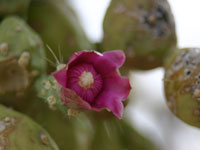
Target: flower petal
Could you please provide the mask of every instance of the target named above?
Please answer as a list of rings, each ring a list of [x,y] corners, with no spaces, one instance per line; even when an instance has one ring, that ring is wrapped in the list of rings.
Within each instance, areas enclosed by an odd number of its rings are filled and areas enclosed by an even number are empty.
[[[112,51],[103,53],[103,55],[95,51],[84,51],[76,52],[70,59],[67,65],[69,68],[69,69],[77,64],[85,63],[92,64],[98,73],[99,73],[103,76],[106,76],[110,74],[114,71],[121,66],[122,66],[125,61],[125,54],[120,50],[114,50]]]
[[[103,90],[106,91],[110,91],[114,93],[116,94],[114,95],[116,95],[122,99],[126,99],[128,96],[130,92],[131,88],[130,81],[129,83],[129,78],[125,77],[122,77],[116,72],[111,75],[111,76],[104,78],[104,83]]]
[[[66,87],[67,81],[66,83],[67,79],[67,69],[65,68],[63,69],[62,69],[58,71],[53,73],[53,75],[57,82],[64,87]]]
[[[111,75],[114,72],[121,66],[122,66],[125,60],[125,56],[123,52],[124,51],[118,50],[113,50],[115,51],[107,52],[103,53],[103,56],[97,58],[95,63],[93,64],[95,69],[96,69],[96,71],[100,73],[103,76],[101,77],[106,77]]]
[[[112,50],[114,51],[105,52],[104,51],[103,56],[107,58],[109,60],[113,62],[116,66],[116,67],[120,67],[124,64],[125,60],[125,53],[124,55],[123,51],[119,50]]]
[[[121,98],[116,95],[115,93],[108,91],[104,91],[97,99],[95,104],[93,106],[92,104],[92,109],[98,111],[102,109],[103,108],[105,108],[112,111],[114,115],[118,117],[120,119],[122,118],[123,108],[123,103],[121,102]]]
[[[128,96],[130,92],[131,88],[129,81],[129,79],[124,77],[118,76],[120,75],[116,72],[111,76],[107,78],[104,78],[104,85],[102,93],[97,97],[95,102],[92,106],[92,107],[95,111],[95,107],[98,111],[98,109],[106,108],[112,111],[114,115],[115,115],[119,118],[123,117],[122,116],[123,108],[122,100],[125,100]]]

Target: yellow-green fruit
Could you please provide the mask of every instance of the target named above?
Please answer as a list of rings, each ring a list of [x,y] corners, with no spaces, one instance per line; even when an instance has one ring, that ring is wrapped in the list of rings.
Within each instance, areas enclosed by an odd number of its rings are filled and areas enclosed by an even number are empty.
[[[58,150],[58,148],[54,141],[51,138],[47,132],[36,123],[29,118],[24,115],[7,108],[1,105],[0,106],[0,149],[3,150]]]
[[[168,106],[175,115],[182,120],[187,123],[194,126],[199,127],[200,127],[200,49],[198,48],[184,48],[186,49],[181,49],[175,52],[168,60],[166,64],[165,71],[164,85],[165,89],[165,93],[167,101]]]
[[[62,0],[33,0],[30,5],[28,22],[35,31],[38,32],[42,39],[44,43],[50,47],[61,62],[62,60],[65,64],[69,58],[76,51],[84,49],[91,49],[91,45],[86,37],[84,32],[77,17],[74,13],[72,9],[68,6],[66,2]],[[46,50],[47,58],[52,61],[56,63],[54,58],[52,54],[48,48],[46,48]],[[51,71],[55,71],[55,67],[54,69],[51,69]],[[51,66],[51,64],[49,64],[49,69]],[[59,53],[60,50],[60,55]]]
[[[112,0],[104,19],[103,28],[104,32],[103,43],[102,42],[103,49],[107,51],[113,49],[121,49],[125,52],[127,59],[124,67],[128,69],[151,69],[163,65],[163,60],[165,59],[169,52],[173,50],[176,45],[176,40],[175,25],[173,16],[171,12],[170,6],[166,0]]]
[[[0,17],[3,17],[9,15],[13,15],[26,16],[27,11],[29,6],[30,0],[0,0]]]

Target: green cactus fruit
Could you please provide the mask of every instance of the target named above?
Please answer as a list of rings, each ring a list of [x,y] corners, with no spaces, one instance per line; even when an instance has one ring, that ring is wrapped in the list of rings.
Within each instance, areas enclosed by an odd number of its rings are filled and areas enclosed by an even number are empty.
[[[27,15],[28,8],[30,3],[30,0],[0,0],[0,17],[3,17],[9,15],[18,15],[24,17]]]
[[[124,66],[128,69],[143,69],[145,70],[154,68],[163,65],[163,61],[166,57],[176,46],[176,40],[175,25],[173,16],[171,12],[170,6],[166,0],[112,0],[110,5],[105,16],[103,26],[104,34],[103,41],[102,45],[104,50],[118,49],[122,49],[126,54],[127,59]]]
[[[1,105],[0,106],[0,149],[3,150],[58,150],[58,147],[46,131],[36,123],[29,118],[24,115],[7,108]]]
[[[41,40],[37,34],[21,19],[14,16],[5,18],[0,25],[0,100],[2,97],[2,95],[13,93],[16,95],[22,95],[26,89],[30,86],[32,80],[41,73],[44,73],[46,68],[46,63],[44,59],[46,58],[44,49],[43,48],[43,44]]]
[[[73,53],[81,49],[91,49],[91,46],[81,26],[77,17],[74,13],[72,9],[68,6],[66,2],[62,0],[33,0],[30,7],[29,12],[29,17],[28,21],[32,28],[36,30],[38,32],[45,44],[49,46],[53,51],[57,57],[59,57],[60,61],[66,62]],[[56,64],[55,60],[53,56],[48,48],[46,50],[47,58],[52,61]],[[55,68],[50,69],[50,71],[56,70],[55,69]],[[49,63],[49,67],[51,68],[51,66]]]
[[[165,76],[164,81],[165,93],[167,101],[168,106],[175,115],[182,120],[187,123],[194,126],[199,127],[200,127],[200,49],[198,48],[184,48],[186,49],[181,49],[174,53],[167,61],[165,69]]]
[[[155,150],[155,145],[147,139],[138,133],[130,124],[127,120],[121,120],[110,117],[106,119],[98,116],[94,115],[93,122],[94,129],[94,133],[90,147],[91,150],[115,150],[119,149],[136,150]]]

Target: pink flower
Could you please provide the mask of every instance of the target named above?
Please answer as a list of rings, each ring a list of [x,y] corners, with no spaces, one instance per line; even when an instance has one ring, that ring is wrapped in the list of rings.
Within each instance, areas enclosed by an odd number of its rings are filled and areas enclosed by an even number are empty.
[[[105,108],[113,112],[114,115],[121,119],[123,110],[123,105],[122,101],[126,99],[131,89],[129,79],[125,77],[121,77],[117,69],[122,66],[125,60],[125,56],[123,52],[119,50],[113,50],[115,51],[106,52],[102,54],[94,51],[81,51],[74,54],[70,59],[65,68],[58,71],[53,74],[54,77],[61,86],[59,93],[62,101],[65,105],[71,108],[86,109],[92,110],[99,111],[103,108]]]

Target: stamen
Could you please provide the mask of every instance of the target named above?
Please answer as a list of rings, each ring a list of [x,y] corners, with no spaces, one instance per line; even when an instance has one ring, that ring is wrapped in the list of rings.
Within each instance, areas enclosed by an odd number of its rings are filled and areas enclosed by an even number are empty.
[[[94,80],[93,76],[91,72],[88,72],[84,71],[79,78],[79,83],[78,81],[79,86],[85,89],[87,89],[91,88],[94,82]]]

